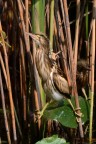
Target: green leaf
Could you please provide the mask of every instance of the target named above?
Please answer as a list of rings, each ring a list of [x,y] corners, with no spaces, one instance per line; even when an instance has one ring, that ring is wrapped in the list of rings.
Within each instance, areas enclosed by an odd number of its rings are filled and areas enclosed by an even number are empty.
[[[77,124],[75,114],[71,108],[69,107],[71,106],[65,105],[63,106],[62,106],[55,108],[51,109],[52,107],[50,109],[46,109],[44,113],[44,117],[48,119],[55,120],[59,122],[63,125],[67,127],[76,128],[77,126]]]
[[[53,135],[52,137],[44,138],[40,141],[36,142],[36,144],[71,144],[68,142],[65,141],[67,140],[60,138],[58,138],[58,135]]]
[[[76,120],[76,115],[69,103],[66,99],[64,100],[63,100],[59,102],[53,102],[50,104],[49,105],[45,111],[44,112],[44,118],[54,120],[59,122],[64,126],[72,128],[77,128],[78,124]],[[79,101],[82,114],[82,123],[85,123],[89,118],[89,102],[87,101],[83,98],[79,96]],[[71,100],[71,101],[74,107],[75,110],[75,101],[73,96]]]

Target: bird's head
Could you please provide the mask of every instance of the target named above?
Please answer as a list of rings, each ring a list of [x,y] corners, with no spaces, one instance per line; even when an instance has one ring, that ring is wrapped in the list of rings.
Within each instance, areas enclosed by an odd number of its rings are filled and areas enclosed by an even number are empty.
[[[28,33],[29,35],[35,42],[38,46],[38,48],[42,48],[47,49],[49,48],[49,43],[50,45],[49,39],[43,34],[36,34]]]
[[[77,69],[79,72],[83,71],[81,72],[86,72],[91,70],[89,65],[87,61],[82,59],[80,60],[78,60],[77,65]]]

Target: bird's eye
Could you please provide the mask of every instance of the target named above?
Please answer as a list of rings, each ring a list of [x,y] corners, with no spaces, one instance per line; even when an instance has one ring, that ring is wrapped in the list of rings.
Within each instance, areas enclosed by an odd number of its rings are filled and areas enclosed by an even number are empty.
[[[41,38],[38,34],[38,41],[41,42]]]

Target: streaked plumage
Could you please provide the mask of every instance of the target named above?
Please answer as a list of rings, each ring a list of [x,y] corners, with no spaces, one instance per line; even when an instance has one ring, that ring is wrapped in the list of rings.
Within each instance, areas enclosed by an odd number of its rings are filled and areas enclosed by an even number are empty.
[[[60,76],[58,72],[54,72],[53,69],[50,74],[50,75],[45,83],[41,83],[43,84],[43,87],[45,92],[50,98],[55,100],[58,101],[64,98],[65,97],[66,98],[70,98],[69,91],[69,87],[67,81],[61,76]]]
[[[51,64],[50,60],[48,56],[49,52],[49,39],[48,41],[47,37],[41,38],[44,36],[42,35],[35,35],[31,34],[32,38],[33,38],[37,45],[35,59],[37,69],[40,76],[42,80],[42,81],[46,81],[50,74],[51,68]]]
[[[39,74],[42,80],[42,85],[47,96],[57,101],[63,99],[64,97],[66,98],[70,98],[68,82],[67,81],[64,77],[60,75],[57,69],[57,66],[53,66],[52,63],[51,59],[49,57],[49,40],[43,35],[38,35],[30,34],[30,35],[34,40],[38,46],[36,50],[36,57],[35,55],[36,66]]]

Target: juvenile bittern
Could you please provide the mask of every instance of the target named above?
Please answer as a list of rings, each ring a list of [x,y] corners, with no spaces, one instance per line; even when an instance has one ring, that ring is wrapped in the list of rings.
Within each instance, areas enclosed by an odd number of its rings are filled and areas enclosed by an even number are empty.
[[[47,96],[52,99],[58,101],[64,98],[68,98],[67,99],[71,106],[74,111],[74,108],[70,100],[70,93],[68,83],[66,79],[62,76],[61,75],[58,71],[58,68],[55,62],[55,65],[52,64],[52,60],[49,57],[50,48],[49,44],[50,45],[49,39],[45,36],[43,35],[33,34],[29,34],[36,43],[37,45],[36,54],[35,58],[37,70],[42,81],[42,85],[46,95]]]
[[[58,73],[57,66],[53,65],[52,66],[52,62],[50,58],[49,57],[49,50],[50,52],[49,45],[50,43],[48,38],[46,36],[42,35],[34,34],[30,34],[30,35],[35,42],[36,42],[37,46],[35,59],[36,63],[36,66],[41,79],[42,79],[42,83],[44,90],[46,94],[47,95],[55,100],[57,100],[57,101],[63,98],[64,97],[70,98],[69,89],[68,83],[66,79]]]

